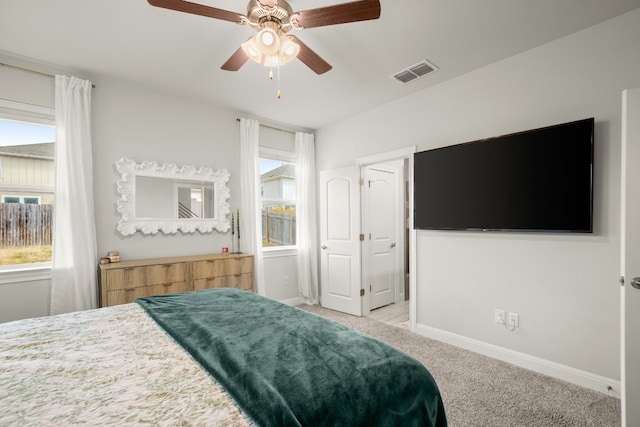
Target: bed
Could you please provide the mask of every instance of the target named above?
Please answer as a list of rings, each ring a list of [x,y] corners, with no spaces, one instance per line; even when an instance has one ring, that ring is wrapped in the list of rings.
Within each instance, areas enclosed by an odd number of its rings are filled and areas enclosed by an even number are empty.
[[[89,425],[178,425],[235,426],[252,425],[275,426],[332,426],[385,425],[446,426],[446,417],[438,388],[428,370],[416,360],[373,338],[300,309],[282,304],[246,291],[223,288],[137,299],[134,303],[86,311],[0,324],[0,426]]]

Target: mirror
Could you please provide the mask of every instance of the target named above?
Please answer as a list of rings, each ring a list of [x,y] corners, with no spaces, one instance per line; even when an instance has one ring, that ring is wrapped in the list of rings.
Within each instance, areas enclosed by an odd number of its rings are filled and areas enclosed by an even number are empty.
[[[121,196],[117,203],[117,208],[121,216],[117,228],[122,235],[130,235],[139,230],[145,234],[154,234],[160,231],[164,233],[175,233],[179,231],[191,233],[197,230],[204,233],[216,230],[224,233],[230,229],[228,216],[230,209],[228,201],[230,194],[228,186],[229,174],[225,169],[196,168],[192,166],[179,167],[174,164],[159,165],[155,162],[146,161],[139,163],[127,158],[122,158],[116,162],[116,168],[121,176],[117,183],[118,192]]]

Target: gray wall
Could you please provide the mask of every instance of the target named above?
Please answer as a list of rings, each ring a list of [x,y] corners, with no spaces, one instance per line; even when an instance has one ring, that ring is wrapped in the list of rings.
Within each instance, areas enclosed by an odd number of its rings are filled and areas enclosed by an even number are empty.
[[[418,231],[416,244],[417,286],[416,298],[418,331],[507,349],[612,379],[619,379],[620,360],[619,259],[621,93],[624,88],[640,87],[640,56],[637,49],[640,36],[640,9],[620,17],[443,83],[390,104],[365,112],[319,131],[317,135],[317,155],[318,171],[353,164],[356,158],[414,145],[418,151],[595,116],[595,145],[594,234],[574,235]],[[493,314],[497,308],[520,314],[520,328],[514,333],[494,323]]]

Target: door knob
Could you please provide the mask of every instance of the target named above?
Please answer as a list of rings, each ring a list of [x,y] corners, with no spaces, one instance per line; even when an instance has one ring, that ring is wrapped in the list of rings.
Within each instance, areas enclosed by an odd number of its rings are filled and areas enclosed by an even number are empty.
[[[324,250],[328,248],[327,247],[326,245],[322,245],[324,246],[320,246],[322,247],[320,248]]]
[[[631,280],[631,284],[634,288],[639,289],[640,289],[640,277],[635,277]]]
[[[390,247],[393,248],[397,247],[396,246],[396,243],[394,242],[395,243],[391,243]]]

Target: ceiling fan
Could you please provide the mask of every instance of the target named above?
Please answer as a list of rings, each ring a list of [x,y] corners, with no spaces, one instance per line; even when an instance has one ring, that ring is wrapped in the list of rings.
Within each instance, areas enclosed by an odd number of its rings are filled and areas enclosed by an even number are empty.
[[[221,67],[223,70],[237,71],[250,59],[267,66],[278,66],[297,58],[317,74],[323,74],[333,67],[295,36],[287,33],[292,29],[306,29],[346,23],[378,19],[381,9],[379,0],[362,0],[302,11],[294,12],[289,4],[284,0],[249,0],[246,15],[184,0],[147,0],[153,6],[222,20],[250,26],[258,33],[244,42]]]

